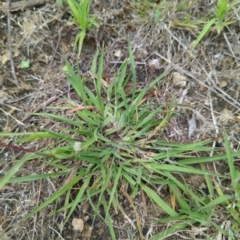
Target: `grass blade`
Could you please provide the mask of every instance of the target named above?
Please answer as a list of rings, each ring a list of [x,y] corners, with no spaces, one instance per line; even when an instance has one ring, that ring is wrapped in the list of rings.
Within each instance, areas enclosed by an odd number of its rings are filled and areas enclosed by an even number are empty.
[[[10,180],[15,173],[17,173],[24,163],[30,160],[34,160],[33,159],[38,157],[39,158],[39,156],[37,156],[37,155],[33,153],[28,153],[30,154],[26,154],[22,159],[17,161],[14,166],[10,169],[4,177],[0,179],[0,189],[2,189],[6,184],[10,182]]]
[[[69,211],[69,212],[64,222],[64,224],[68,221],[72,214],[75,209],[80,202],[82,202],[82,197],[87,188],[88,188],[90,180],[91,180],[92,176],[92,174],[89,174],[89,170],[91,169],[91,166],[90,166],[86,173],[86,177],[83,184],[80,189],[77,195],[75,200],[73,202],[70,210]]]
[[[204,27],[195,41],[193,45],[191,50],[193,51],[202,39],[207,33],[211,27],[216,21],[215,17],[214,19],[210,20]]]
[[[27,219],[34,215],[36,213],[40,211],[47,206],[57,199],[61,196],[76,184],[79,180],[83,178],[84,176],[83,174],[79,174],[75,177],[67,184],[58,191],[56,192],[44,202],[31,212],[23,219]]]
[[[145,191],[149,198],[155,202],[162,210],[166,212],[169,216],[174,217],[178,216],[178,213],[174,211],[171,207],[162,200],[157,193],[156,193],[150,188],[143,184],[141,184],[141,188]]]

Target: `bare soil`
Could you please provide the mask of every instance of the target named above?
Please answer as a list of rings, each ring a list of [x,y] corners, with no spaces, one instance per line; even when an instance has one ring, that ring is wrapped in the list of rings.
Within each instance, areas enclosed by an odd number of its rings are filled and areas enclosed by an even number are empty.
[[[76,61],[76,56],[73,52],[73,44],[78,30],[74,25],[69,24],[70,14],[64,7],[60,8],[53,2],[47,2],[43,5],[11,13],[11,30],[13,60],[17,77],[21,87],[17,87],[11,71],[10,57],[8,45],[7,16],[6,11],[0,11],[0,131],[35,131],[40,127],[58,128],[52,121],[30,116],[32,112],[50,111],[49,107],[62,106],[58,114],[64,114],[67,107],[67,100],[75,96],[62,70],[66,59],[79,65],[83,75],[89,71],[94,54],[104,43],[105,61],[104,77],[108,82],[124,59],[128,57],[128,40],[134,50],[139,88],[146,85],[165,70],[170,72],[157,92],[157,100],[167,104],[174,99],[179,106],[180,114],[173,118],[164,134],[164,138],[169,141],[185,143],[218,137],[220,143],[222,136],[222,129],[226,128],[233,149],[239,149],[240,129],[240,69],[239,65],[240,53],[239,43],[240,39],[240,28],[239,21],[227,28],[219,35],[215,33],[209,34],[191,54],[188,50],[197,35],[195,31],[180,26],[177,21],[182,18],[180,12],[169,9],[169,15],[164,17],[164,21],[153,16],[146,18],[135,13],[132,1],[117,1],[106,0],[92,3],[92,14],[96,15],[100,25],[99,29],[93,28],[89,31],[85,41],[80,59]],[[59,178],[55,181],[49,180],[20,184],[12,184],[0,191],[0,230],[6,230],[0,239],[47,239],[111,239],[107,225],[104,220],[104,211],[93,221],[93,211],[87,202],[76,210],[68,223],[62,228],[64,215],[50,216],[56,206],[50,205],[26,223],[21,221],[24,216],[59,189],[64,179]],[[153,225],[151,220],[164,217],[164,213],[147,199],[142,192],[138,196],[134,201],[138,208],[144,235],[147,239],[152,235],[166,229],[166,225]],[[123,195],[121,204],[124,209],[129,215],[124,217],[120,214],[112,210],[111,214],[118,239],[139,239],[133,210]],[[0,145],[0,177],[4,175],[25,152],[18,149],[7,149]],[[34,162],[20,169],[19,176],[44,173],[48,171],[44,163]],[[80,232],[73,230],[72,221],[73,217],[83,219],[85,224],[84,230]],[[204,180],[200,177],[188,176],[187,183],[198,189]],[[199,6],[193,6],[188,10],[197,16],[199,9],[204,5],[201,14],[208,8],[208,1],[199,1]],[[167,238],[168,239],[192,239],[191,228],[186,231]],[[189,135],[189,121],[194,118],[197,126],[193,134]],[[162,197],[170,202],[168,189],[157,189]],[[30,68],[20,68],[23,60],[30,60]],[[219,172],[224,173],[226,166],[223,162],[218,164]],[[35,148],[42,147],[29,144],[28,148]],[[63,203],[59,202],[57,207],[61,207]],[[235,166],[239,166],[238,160]]]

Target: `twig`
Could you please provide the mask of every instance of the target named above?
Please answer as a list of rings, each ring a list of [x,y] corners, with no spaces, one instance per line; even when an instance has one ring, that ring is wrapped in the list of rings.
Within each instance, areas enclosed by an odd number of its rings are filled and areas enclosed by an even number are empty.
[[[14,117],[9,113],[5,111],[1,108],[0,109],[0,110],[6,114],[6,115],[11,117],[12,118],[16,121],[18,125],[20,125],[24,126],[24,123],[20,121]]]
[[[147,206],[146,198],[145,194],[143,190],[141,190],[141,193],[143,202],[144,216],[147,216],[148,215]]]
[[[209,100],[211,112],[213,122],[216,133],[216,137],[217,136],[219,135],[219,131],[217,122],[215,116],[213,106],[211,94],[211,92],[209,89],[208,94]]]
[[[67,178],[64,182],[62,186],[62,188],[68,184],[73,178],[77,172],[79,168],[80,164],[79,164],[73,168],[69,174]]]
[[[10,10],[10,0],[6,0],[7,8],[7,19],[8,35],[8,39],[9,51],[11,67],[13,77],[18,88],[19,86],[20,88],[19,82],[16,75],[15,70],[13,59],[12,50],[11,32],[11,27]]]
[[[51,229],[56,233],[58,234],[56,235],[58,235],[60,239],[64,240],[64,239],[59,232],[50,226],[48,227]]]
[[[69,111],[69,113],[78,112],[76,111],[85,110],[94,110],[97,108],[93,106],[84,106],[80,105],[76,107]]]
[[[126,191],[125,190],[123,185],[120,190],[127,199],[128,200],[130,204],[133,209],[135,216],[138,230],[140,237],[141,240],[145,239],[144,238],[142,231],[140,220],[137,210],[134,204],[132,199]]]
[[[36,153],[36,151],[32,149],[29,149],[17,146],[11,144],[7,144],[0,142],[0,147],[3,147],[5,149],[9,149],[20,152],[31,153]]]
[[[0,8],[0,10],[14,12],[24,10],[25,8],[29,8],[42,5],[46,3],[48,1],[46,0],[31,0],[27,1],[20,1],[11,3],[11,6],[8,6],[8,1],[7,4],[2,6],[2,8]]]
[[[209,88],[208,94],[210,106],[212,118],[214,126],[216,132],[216,136],[220,135],[219,134],[219,131],[217,122],[215,116],[213,106],[211,94],[211,90]],[[218,174],[218,173],[215,162],[213,162],[213,167],[216,174]],[[218,181],[220,187],[221,186],[222,186],[221,182],[219,178],[220,177],[216,177]],[[216,141],[214,141],[212,147],[214,149],[216,146]],[[210,154],[211,158],[213,155],[214,150],[213,149]]]

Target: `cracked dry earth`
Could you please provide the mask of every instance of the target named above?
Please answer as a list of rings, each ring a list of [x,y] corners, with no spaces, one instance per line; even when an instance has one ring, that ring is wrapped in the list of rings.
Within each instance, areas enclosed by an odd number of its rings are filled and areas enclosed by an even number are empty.
[[[239,149],[240,129],[240,104],[239,100],[240,80],[240,47],[239,23],[235,23],[218,36],[214,34],[204,39],[192,54],[188,50],[196,36],[190,31],[173,24],[171,19],[179,19],[178,14],[171,11],[172,17],[168,16],[162,21],[155,21],[154,16],[147,20],[138,16],[134,13],[131,1],[93,1],[92,11],[97,17],[101,28],[90,30],[85,40],[81,57],[78,61],[82,74],[88,74],[95,51],[105,44],[105,65],[104,74],[107,81],[111,78],[124,59],[128,57],[128,39],[131,43],[134,50],[139,87],[146,85],[163,71],[170,71],[157,91],[157,101],[166,102],[173,100],[179,105],[180,114],[170,120],[169,126],[164,133],[165,140],[183,143],[197,141],[217,136],[222,138],[221,129],[226,127],[232,148]],[[67,107],[66,98],[75,97],[63,73],[64,57],[75,64],[76,60],[72,45],[79,30],[73,25],[68,23],[70,16],[68,11],[58,7],[55,3],[49,2],[40,6],[11,13],[12,45],[13,60],[20,87],[16,86],[11,72],[10,57],[8,46],[7,19],[6,11],[0,12],[0,131],[35,131],[39,126],[58,128],[55,124],[46,120],[31,117],[28,113],[40,111],[49,111],[48,106],[57,107],[62,106],[58,113],[63,115]],[[64,179],[59,178],[55,181],[47,180],[29,183],[12,184],[0,191],[0,229],[6,231],[0,239],[47,239],[111,239],[108,228],[104,220],[104,213],[103,208],[93,225],[93,211],[87,202],[76,209],[72,218],[66,226],[62,226],[64,216],[60,214],[53,220],[51,216],[55,206],[50,205],[26,223],[20,221],[24,216],[54,193],[56,189],[60,188]],[[138,196],[134,201],[137,206],[146,239],[153,234],[165,230],[165,225],[153,225],[152,220],[164,216],[162,210],[145,200],[140,192]],[[122,206],[129,215],[124,217],[114,210],[111,214],[118,239],[139,239],[134,220],[134,214],[126,199],[122,198]],[[0,176],[6,173],[10,168],[24,153],[15,149],[6,149],[0,145]],[[23,167],[18,174],[22,176],[38,173],[45,173],[49,170],[42,164],[35,162]],[[73,218],[82,219],[84,223],[83,232],[75,231],[72,224]],[[203,180],[194,176],[188,176],[188,182],[198,189]],[[194,238],[190,229],[182,233],[182,238],[177,235],[165,239],[173,239]],[[164,188],[159,188],[158,192],[164,200],[169,201],[169,191]],[[21,68],[21,61],[30,60],[30,68]],[[222,163],[218,167],[223,174],[227,166]],[[27,148],[36,148],[31,143]],[[199,1],[206,5],[206,1]]]

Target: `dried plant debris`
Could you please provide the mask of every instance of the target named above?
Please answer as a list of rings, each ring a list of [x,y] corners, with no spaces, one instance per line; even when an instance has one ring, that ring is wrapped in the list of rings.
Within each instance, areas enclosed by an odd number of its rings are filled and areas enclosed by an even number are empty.
[[[190,139],[192,137],[194,133],[197,128],[196,122],[195,115],[193,114],[191,119],[188,121],[189,127],[188,138]]]
[[[226,108],[225,108],[220,112],[219,121],[220,123],[224,125],[225,125],[234,121],[235,119],[235,117],[232,111]]]
[[[174,72],[173,75],[173,82],[176,87],[186,87],[187,85],[187,77],[184,76],[177,72]]]

